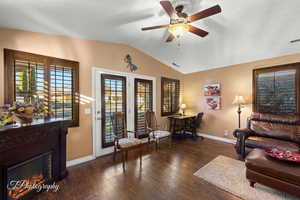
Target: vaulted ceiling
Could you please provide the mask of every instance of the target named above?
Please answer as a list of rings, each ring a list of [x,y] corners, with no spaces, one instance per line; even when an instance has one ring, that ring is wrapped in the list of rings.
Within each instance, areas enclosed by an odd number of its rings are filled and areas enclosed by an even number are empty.
[[[125,44],[130,45],[150,55],[164,63],[183,73],[188,73],[236,64],[300,52],[300,43],[290,43],[289,41],[300,38],[300,0],[253,0],[249,1],[239,0],[172,0],[173,5],[184,4],[186,13],[191,14],[218,4],[222,7],[222,13],[202,20],[193,24],[209,32],[207,37],[201,38],[189,33],[171,43],[164,43],[167,33],[165,29],[142,32],[140,27],[164,24],[169,23],[169,18],[160,5],[158,0],[29,0],[0,0],[0,26],[38,32],[64,35]],[[175,63],[181,67],[171,65]]]

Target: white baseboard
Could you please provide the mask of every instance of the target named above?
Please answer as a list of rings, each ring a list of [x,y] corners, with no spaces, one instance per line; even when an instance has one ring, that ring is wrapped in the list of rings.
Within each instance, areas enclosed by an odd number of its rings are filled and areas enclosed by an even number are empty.
[[[88,156],[82,157],[74,160],[68,161],[67,162],[67,167],[69,167],[84,163],[95,159],[96,158],[92,155],[90,155]]]
[[[69,161],[68,160],[66,166],[69,167],[81,164],[95,159],[97,158],[93,155],[88,155],[90,156],[87,156],[76,159]],[[108,151],[104,152],[101,152],[103,153],[96,156],[98,157],[102,156],[113,153],[113,149],[111,148],[112,149],[107,148]],[[146,138],[142,139],[143,144],[148,142],[148,138]]]
[[[233,144],[234,144],[237,142],[233,139],[226,138],[210,135],[202,133],[197,133],[198,136],[202,136],[202,137],[214,140],[223,142]]]

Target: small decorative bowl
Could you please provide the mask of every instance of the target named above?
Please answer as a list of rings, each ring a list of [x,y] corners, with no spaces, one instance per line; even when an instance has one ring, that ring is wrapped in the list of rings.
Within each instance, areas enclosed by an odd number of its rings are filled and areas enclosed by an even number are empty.
[[[265,151],[269,156],[275,158],[279,160],[295,162],[300,163],[300,153],[288,151],[283,149],[273,148],[269,148],[265,149]]]

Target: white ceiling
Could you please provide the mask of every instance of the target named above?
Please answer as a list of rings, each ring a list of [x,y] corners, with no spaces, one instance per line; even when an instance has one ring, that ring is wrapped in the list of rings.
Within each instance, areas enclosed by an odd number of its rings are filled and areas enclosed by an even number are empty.
[[[218,4],[222,7],[222,13],[202,20],[193,24],[209,32],[207,37],[201,38],[191,34],[187,34],[181,39],[171,43],[165,43],[166,29],[141,32],[140,27],[164,24],[169,23],[169,18],[160,5],[158,0],[0,0],[0,26],[39,32],[66,35],[104,41],[128,44],[150,55],[164,63],[183,73],[188,73],[268,58],[300,52],[300,43],[292,44],[288,41],[300,38],[300,0],[177,0],[177,4],[183,3],[187,6],[185,12],[191,14]],[[180,67],[171,66],[173,62],[178,63]]]

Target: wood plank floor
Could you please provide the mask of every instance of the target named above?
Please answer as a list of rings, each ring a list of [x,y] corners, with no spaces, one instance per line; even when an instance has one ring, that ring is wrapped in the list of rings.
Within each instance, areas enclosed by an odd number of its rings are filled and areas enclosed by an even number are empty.
[[[144,153],[142,170],[139,166],[137,151],[129,153],[129,161],[126,171],[123,172],[120,155],[117,156],[118,162],[113,163],[111,155],[99,158],[93,161],[80,165],[69,168],[69,176],[64,180],[59,182],[60,188],[59,192],[55,193],[51,192],[45,192],[36,196],[33,200],[178,200],[193,200],[197,199],[210,200],[237,200],[240,199],[193,175],[193,173],[219,155],[224,155],[233,158],[237,158],[232,145],[206,139],[200,140],[184,139],[186,140],[174,140],[172,148],[162,142],[160,150],[156,152],[154,146],[149,149],[145,148]]]

